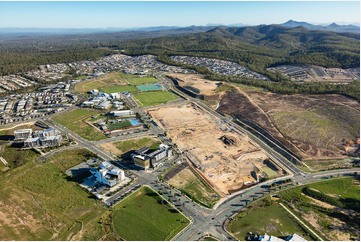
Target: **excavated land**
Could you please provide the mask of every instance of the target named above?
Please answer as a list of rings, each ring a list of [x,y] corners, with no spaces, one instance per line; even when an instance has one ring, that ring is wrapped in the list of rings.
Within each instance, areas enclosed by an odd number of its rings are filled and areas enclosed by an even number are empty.
[[[238,91],[228,92],[223,96],[217,111],[224,114],[228,114],[257,125],[262,129],[266,131],[291,151],[302,159],[317,160],[321,159],[344,158],[350,156],[357,156],[359,144],[359,134],[360,110],[359,103],[352,99],[339,95],[334,94],[320,95],[284,95],[265,92],[253,91],[243,91],[238,89]]]
[[[194,169],[222,196],[229,194],[251,184],[256,183],[258,178],[268,175],[261,169],[265,167],[274,169],[277,174],[281,174],[282,170],[273,165],[269,166],[265,160],[269,159],[266,154],[253,144],[247,136],[230,130],[226,125],[215,119],[207,113],[192,103],[175,106],[171,106],[151,109],[147,111],[156,121],[160,126],[167,130],[167,134],[185,155],[193,165]]]

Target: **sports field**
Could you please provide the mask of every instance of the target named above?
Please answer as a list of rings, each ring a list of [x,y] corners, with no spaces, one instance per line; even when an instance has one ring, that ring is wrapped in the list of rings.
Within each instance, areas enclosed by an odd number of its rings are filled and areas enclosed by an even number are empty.
[[[17,168],[0,175],[0,230],[1,240],[37,240],[41,241],[48,240],[99,240],[103,237],[104,233],[102,226],[99,222],[101,216],[105,211],[105,207],[94,199],[76,183],[68,180],[63,171],[68,168],[88,158],[91,154],[86,150],[80,149],[76,149],[71,151],[65,151],[57,154],[50,158],[45,162],[37,162],[31,161]]]
[[[136,100],[140,106],[153,106],[165,103],[169,101],[175,100],[179,98],[174,94],[170,92],[166,91],[149,91],[151,92],[142,93],[138,93],[133,95],[133,96]]]
[[[143,85],[137,86],[138,90],[142,92],[154,91],[158,91],[163,90],[163,86],[159,84],[146,84],[148,85]]]
[[[87,121],[94,115],[98,115],[102,112],[86,110],[81,109],[77,109],[60,116],[53,118],[53,120],[63,125],[87,140],[95,141],[107,138],[104,134],[94,127],[90,125],[91,124]]]
[[[113,218],[112,224],[113,226],[114,232],[124,240],[151,241],[161,241],[170,240],[185,227],[189,224],[189,220],[171,206],[156,193],[148,187],[143,187],[115,206],[112,218]]]
[[[125,75],[123,74],[122,78],[126,80],[125,81],[132,85],[134,85],[136,86],[148,83],[156,83],[160,81],[153,77],[138,77],[134,75]]]

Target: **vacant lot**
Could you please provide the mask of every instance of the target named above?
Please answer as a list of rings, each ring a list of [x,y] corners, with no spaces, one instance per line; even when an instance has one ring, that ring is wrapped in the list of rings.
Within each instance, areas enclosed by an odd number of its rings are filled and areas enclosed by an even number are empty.
[[[110,93],[121,92],[131,92],[129,93],[137,92],[138,90],[135,86],[127,85],[119,86],[120,85],[116,86],[109,86],[101,88],[100,91],[110,94]]]
[[[124,74],[123,77],[124,81],[125,79],[127,83],[128,83],[135,86],[144,84],[149,83],[156,83],[160,81],[153,77],[140,77],[133,75],[128,75]]]
[[[245,185],[255,183],[255,177],[251,176],[252,171],[258,172],[262,177],[262,167],[266,166],[263,161],[268,158],[263,152],[253,145],[250,139],[243,135],[229,131],[227,131],[227,127],[196,106],[193,103],[175,106],[175,105],[162,108],[153,108],[147,112],[156,120],[159,125],[164,127],[167,131],[167,136],[171,138],[177,145],[181,151],[185,151],[189,160],[199,167],[199,172],[203,173],[205,178],[210,182],[214,189],[223,196],[241,188]]]
[[[170,240],[185,227],[189,224],[189,220],[181,214],[176,209],[171,206],[156,193],[148,187],[143,187],[122,202],[115,206],[113,214],[113,220],[112,222],[115,233],[125,240],[150,241],[159,241]]]
[[[264,205],[266,204],[262,201],[256,204],[251,208],[237,215],[235,219],[230,223],[228,228],[230,232],[234,234],[239,241],[245,241],[247,236],[248,231],[254,234],[258,234],[263,235],[266,233],[273,236],[280,237],[291,235],[296,233],[306,239],[310,239],[307,234],[297,222],[290,218],[290,216],[281,206],[274,202],[270,202],[270,204]]]
[[[136,150],[146,146],[152,148],[156,148],[159,146],[160,142],[158,139],[149,137],[145,137],[147,138],[133,139],[129,140],[110,143],[101,144],[100,146],[106,150],[111,152],[116,155],[120,155],[127,152],[132,150]]]
[[[219,112],[235,116],[241,119],[250,121],[264,129],[291,151],[303,159],[312,159],[316,160],[334,158],[343,158],[355,150],[344,146],[345,141],[354,142],[359,135],[359,127],[360,115],[358,102],[340,95],[285,95],[277,94],[256,90],[238,88],[238,91],[228,92],[221,101],[218,110]]]
[[[14,168],[22,165],[28,162],[34,161],[41,156],[40,155],[39,153],[31,149],[24,150],[20,148],[10,146],[5,144],[3,145],[0,144],[0,157],[4,158],[8,164],[7,166],[11,168]],[[5,164],[3,164],[0,160],[0,167],[4,165],[5,166]]]
[[[75,91],[82,93],[85,93],[92,90],[93,89],[99,89],[110,86],[114,86],[118,85],[122,86],[127,85],[127,81],[126,83],[122,78],[123,74],[119,72],[114,72],[106,74],[94,79],[81,82],[75,85]]]
[[[53,120],[59,123],[68,128],[82,137],[88,140],[94,141],[104,139],[106,138],[104,134],[97,129],[88,122],[93,115],[98,115],[102,113],[97,111],[89,110],[78,109],[57,117],[53,118]]]
[[[211,188],[202,181],[191,171],[189,167],[182,170],[168,181],[168,183],[186,194],[197,202],[203,204],[208,207],[212,207],[220,198],[218,194]]]
[[[329,240],[355,240],[359,236],[360,226],[360,215],[359,211],[360,207],[360,192],[359,181],[349,177],[347,178],[343,178],[328,180],[287,190],[280,192],[281,199],[301,217],[315,228],[318,233]],[[306,188],[313,193],[305,193]]]
[[[151,92],[138,93],[133,95],[140,105],[141,106],[153,106],[165,103],[169,101],[175,100],[179,98],[174,94],[170,92],[166,91],[149,91]]]
[[[0,236],[2,240],[97,240],[101,239],[104,234],[101,226],[98,222],[105,208],[94,199],[89,197],[89,194],[80,188],[78,184],[67,180],[67,178],[63,172],[65,168],[69,167],[81,160],[86,159],[88,154],[83,150],[75,150],[62,152],[55,155],[48,161],[43,163],[29,162],[4,174],[0,175]],[[77,161],[72,160],[75,156]],[[84,158],[79,158],[84,154]]]

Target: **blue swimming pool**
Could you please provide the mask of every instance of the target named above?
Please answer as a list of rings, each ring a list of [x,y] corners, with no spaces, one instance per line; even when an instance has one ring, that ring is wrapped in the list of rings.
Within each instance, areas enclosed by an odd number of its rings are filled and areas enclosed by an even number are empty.
[[[140,125],[140,121],[137,119],[131,119],[130,122],[132,126],[135,126]]]

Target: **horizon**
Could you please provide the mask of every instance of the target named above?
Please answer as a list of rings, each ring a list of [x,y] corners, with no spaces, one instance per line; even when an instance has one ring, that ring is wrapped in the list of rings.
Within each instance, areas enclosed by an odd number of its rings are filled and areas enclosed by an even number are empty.
[[[128,29],[158,27],[174,27],[232,25],[237,25],[251,26],[263,24],[280,24],[291,20],[310,23],[316,25],[327,25],[334,23],[341,25],[360,25],[360,5],[358,1],[344,2],[327,1],[319,2],[297,2],[293,1],[285,2],[215,2],[210,2],[0,2],[0,28],[47,29]]]

